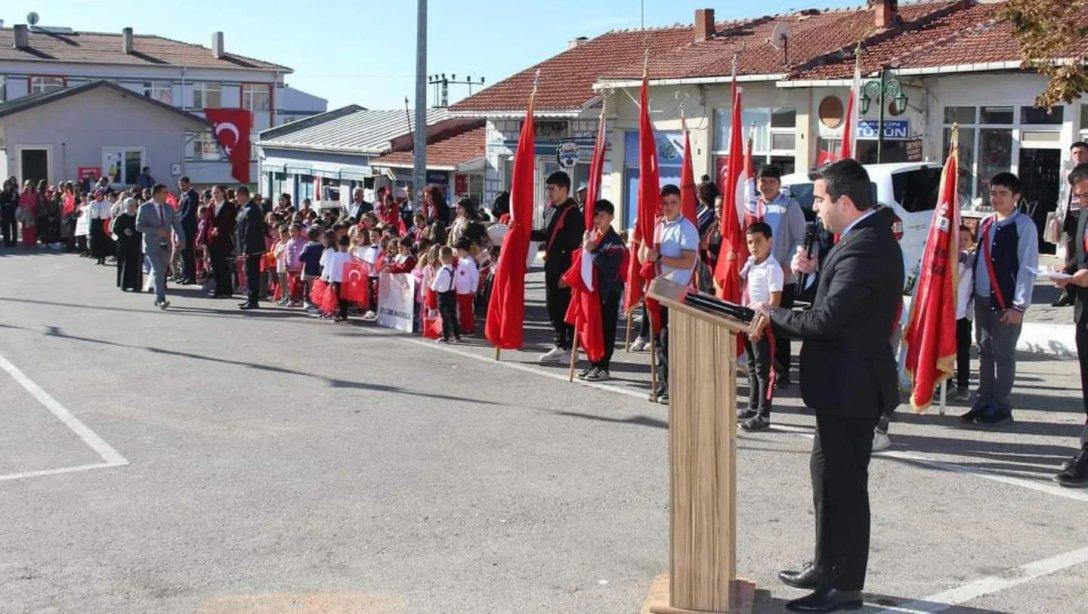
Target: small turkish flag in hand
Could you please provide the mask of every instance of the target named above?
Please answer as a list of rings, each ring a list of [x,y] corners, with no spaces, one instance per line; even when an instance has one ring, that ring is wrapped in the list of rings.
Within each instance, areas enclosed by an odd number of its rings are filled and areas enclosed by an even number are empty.
[[[250,180],[250,163],[251,155],[250,134],[252,126],[252,112],[246,109],[205,108],[204,112],[207,119],[211,122],[217,141],[232,163],[232,174],[235,179],[244,184],[248,184]]]

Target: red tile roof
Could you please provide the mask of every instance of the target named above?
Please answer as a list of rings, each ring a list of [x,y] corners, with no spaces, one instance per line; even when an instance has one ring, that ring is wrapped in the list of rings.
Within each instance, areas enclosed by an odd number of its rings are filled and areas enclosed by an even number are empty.
[[[214,57],[210,48],[156,36],[136,34],[133,39],[133,53],[127,54],[122,51],[121,33],[102,33],[88,32],[56,33],[30,29],[28,49],[15,49],[13,28],[0,28],[0,60],[117,64],[140,66],[182,66],[193,68],[272,70],[291,73],[290,68],[226,52],[221,58]]]
[[[440,134],[430,138],[426,149],[428,168],[450,168],[455,169],[459,166],[479,159],[485,156],[486,134],[486,127],[482,122],[466,130],[450,134]],[[407,167],[413,166],[413,149],[389,152],[371,162],[372,166]]]

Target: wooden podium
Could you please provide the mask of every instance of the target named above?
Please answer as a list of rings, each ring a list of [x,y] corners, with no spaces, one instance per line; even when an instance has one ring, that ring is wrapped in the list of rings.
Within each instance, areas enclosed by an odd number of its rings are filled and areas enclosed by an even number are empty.
[[[669,309],[669,370],[670,560],[668,602],[651,604],[650,611],[659,614],[751,612],[755,585],[745,580],[738,580],[735,575],[736,495],[735,456],[736,421],[736,333],[751,333],[759,322],[746,323],[684,304],[688,288],[659,277],[651,283],[648,295]]]

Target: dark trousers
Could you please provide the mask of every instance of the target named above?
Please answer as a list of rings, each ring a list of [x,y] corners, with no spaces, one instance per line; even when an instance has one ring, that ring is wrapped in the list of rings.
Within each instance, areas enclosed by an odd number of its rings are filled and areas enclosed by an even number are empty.
[[[228,259],[228,251],[221,248],[215,247],[210,247],[209,252],[214,283],[214,294],[222,296],[230,296],[233,292],[231,270]]]
[[[614,290],[600,296],[602,315],[602,336],[604,347],[604,353],[600,361],[594,362],[591,366],[599,369],[610,370],[610,362],[614,352],[617,329],[619,304],[622,293],[620,290]]]
[[[2,211],[0,211],[0,232],[2,232],[3,244],[6,246],[14,246],[18,240],[17,223],[15,217],[15,207],[4,206]]]
[[[195,243],[195,226],[193,229],[185,228],[186,238],[183,248],[181,249],[182,267],[182,279],[188,282],[196,280]]]
[[[1075,339],[1078,353],[1082,390],[1082,394],[1086,416],[1086,423],[1081,438],[1081,445],[1084,449],[1088,449],[1088,326],[1077,322]]]
[[[778,381],[785,383],[790,382],[790,369],[792,360],[791,345],[791,339],[784,334],[776,335],[775,342],[775,363],[774,367]],[[796,284],[788,284],[783,286],[783,290],[781,296],[780,306],[789,309],[793,307],[795,302],[797,286]]]
[[[658,394],[668,393],[668,374],[669,370],[668,357],[668,309],[663,306],[660,309],[661,324],[660,322],[660,331],[656,345],[656,357],[658,366],[657,370],[658,374]]]
[[[867,482],[876,415],[870,419],[857,419],[826,415],[817,412],[817,426],[810,464],[816,527],[816,537],[814,567],[831,580],[831,587],[842,590],[863,590],[870,540],[870,513]]]
[[[438,307],[442,322],[442,331],[443,339],[448,340],[452,336],[460,340],[460,330],[457,315],[457,298],[456,291],[449,291],[438,293]]]
[[[1063,221],[1061,238],[1065,249],[1065,263],[1067,267],[1073,267],[1076,263],[1076,236],[1080,210],[1069,210]]]
[[[562,272],[554,274],[546,271],[546,305],[549,317],[555,332],[555,346],[564,350],[572,349],[573,327],[564,320],[571,298],[571,290],[567,288],[559,288],[558,283]]]
[[[957,320],[956,331],[957,348],[956,369],[956,380],[958,388],[966,389],[969,385],[970,367],[970,350],[972,343],[972,331],[973,321],[969,318],[962,318]]]
[[[332,285],[338,299],[338,305],[339,309],[338,314],[341,319],[347,319],[349,301],[339,298],[341,294],[342,284],[341,282],[332,282]]]
[[[258,305],[259,301],[261,285],[261,279],[260,264],[264,254],[257,254],[255,255],[247,255],[245,258],[245,270],[248,294],[248,303],[254,306]]]
[[[771,363],[771,343],[765,334],[757,340],[745,339],[745,349],[748,362],[749,397],[749,409],[757,410],[762,417],[769,418],[771,413],[771,396],[773,392],[770,385]]]

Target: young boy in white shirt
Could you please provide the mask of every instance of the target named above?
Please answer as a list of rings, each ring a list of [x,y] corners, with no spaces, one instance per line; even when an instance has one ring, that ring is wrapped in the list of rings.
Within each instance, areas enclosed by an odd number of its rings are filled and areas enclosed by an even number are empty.
[[[438,271],[430,288],[437,293],[439,310],[442,321],[442,337],[436,340],[440,343],[449,343],[451,335],[457,342],[462,341],[456,315],[457,302],[455,280],[454,254],[452,249],[448,246],[441,246],[439,253],[441,267]]]
[[[783,269],[771,254],[772,229],[766,222],[753,222],[746,231],[747,246],[751,256],[740,273],[745,282],[745,294],[746,304],[765,303],[777,307],[781,301],[784,279]],[[764,333],[751,336],[744,341],[748,364],[749,386],[749,407],[737,416],[743,420],[741,428],[746,431],[757,431],[769,428],[773,387],[771,379],[772,351],[773,346],[764,329]]]
[[[455,285],[457,296],[457,309],[459,317],[460,332],[465,335],[472,335],[474,328],[474,301],[479,284],[479,274],[477,265],[471,253],[471,240],[463,236],[454,246],[457,260]]]

